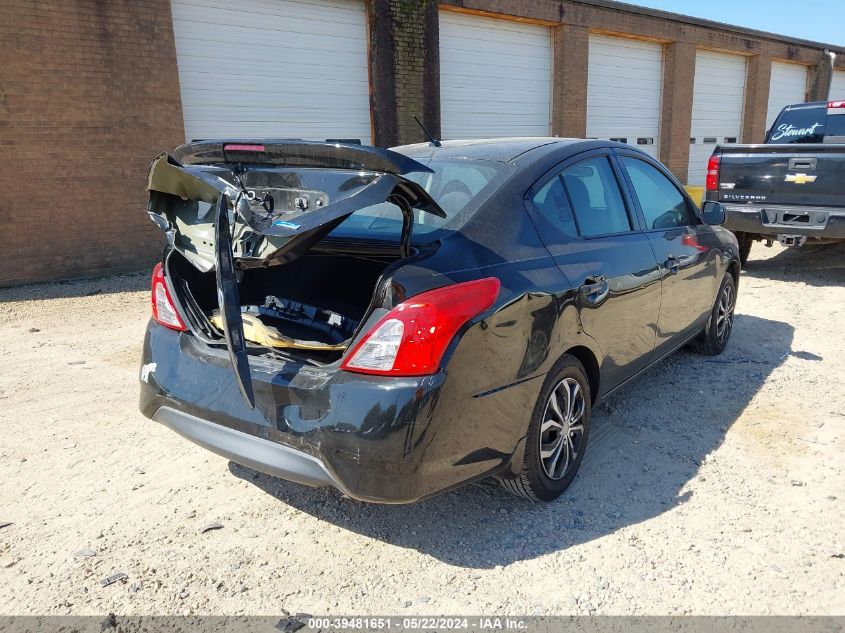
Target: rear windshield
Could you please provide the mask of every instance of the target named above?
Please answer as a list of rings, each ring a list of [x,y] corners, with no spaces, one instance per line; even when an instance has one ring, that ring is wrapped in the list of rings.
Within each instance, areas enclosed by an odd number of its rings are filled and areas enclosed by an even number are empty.
[[[512,169],[508,164],[492,161],[461,159],[433,159],[425,163],[434,173],[413,172],[404,177],[421,184],[446,213],[447,218],[440,218],[431,214],[416,210],[412,229],[413,241],[437,239],[436,231],[456,231],[500,187],[510,174]],[[396,241],[400,239],[403,220],[401,209],[388,202],[359,209],[351,215],[331,233],[328,237]]]
[[[766,142],[783,144],[796,143],[823,143],[825,136],[841,136],[845,127],[845,115],[828,116],[826,107],[812,107],[782,112],[769,132]]]
[[[825,137],[841,137],[845,136],[845,108],[835,115],[828,115],[826,124]]]

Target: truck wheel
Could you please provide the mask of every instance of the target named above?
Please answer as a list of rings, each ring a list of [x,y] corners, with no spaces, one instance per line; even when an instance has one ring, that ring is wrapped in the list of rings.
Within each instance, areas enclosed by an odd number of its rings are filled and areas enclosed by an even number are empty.
[[[722,283],[705,330],[689,345],[696,352],[704,355],[713,356],[721,354],[727,345],[732,329],[736,299],[736,286],[735,281],[731,273],[727,273]]]
[[[534,500],[551,501],[560,496],[573,481],[580,466],[586,447],[590,425],[591,401],[590,386],[581,363],[574,356],[564,355],[554,371],[548,374],[533,412],[528,431],[524,458],[520,474],[512,477],[498,479],[503,487],[513,494]]]
[[[739,232],[735,234],[737,238],[739,247],[739,256],[741,265],[744,269],[749,257],[751,248],[754,241],[748,233]]]

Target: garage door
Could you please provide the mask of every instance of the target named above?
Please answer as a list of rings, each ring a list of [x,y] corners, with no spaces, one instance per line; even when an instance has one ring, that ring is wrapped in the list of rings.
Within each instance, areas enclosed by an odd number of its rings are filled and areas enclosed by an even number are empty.
[[[441,120],[442,136],[450,139],[508,136],[547,136],[550,132],[551,34],[547,27],[444,11],[440,11]]]
[[[363,2],[355,0],[243,0],[233,3],[223,0],[172,0],[172,11],[186,135],[188,139],[230,137],[292,137],[310,139],[343,138],[359,139],[366,144],[371,143],[366,26]]]
[[[688,179],[688,185],[704,185],[707,162],[717,144],[740,142],[742,125],[746,73],[746,57],[699,50],[696,55]]]
[[[589,47],[587,106],[587,136],[591,138],[615,139],[635,145],[657,158],[662,81],[662,45],[601,35],[590,35]]]
[[[832,75],[831,86],[829,94],[829,100],[845,100],[845,71],[834,71]]]
[[[766,129],[770,128],[782,108],[788,105],[804,102],[806,97],[807,81],[807,67],[799,65],[779,62],[772,62],[766,125]]]

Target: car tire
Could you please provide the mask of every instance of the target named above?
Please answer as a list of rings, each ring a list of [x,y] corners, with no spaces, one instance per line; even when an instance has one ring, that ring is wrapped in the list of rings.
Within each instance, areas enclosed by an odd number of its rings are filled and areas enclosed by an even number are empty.
[[[500,477],[499,481],[504,488],[515,495],[537,501],[552,501],[561,495],[573,481],[578,471],[586,448],[590,426],[591,400],[590,386],[581,362],[571,355],[564,355],[547,376],[532,414],[528,430],[523,461],[520,473],[508,478]]]
[[[690,345],[693,351],[704,355],[713,356],[721,354],[726,347],[732,330],[736,300],[736,284],[732,273],[727,273],[721,285],[709,319],[707,325],[703,331]]]
[[[744,269],[748,261],[751,249],[754,241],[749,234],[742,232],[735,233],[737,239],[739,248],[738,251],[741,265]]]

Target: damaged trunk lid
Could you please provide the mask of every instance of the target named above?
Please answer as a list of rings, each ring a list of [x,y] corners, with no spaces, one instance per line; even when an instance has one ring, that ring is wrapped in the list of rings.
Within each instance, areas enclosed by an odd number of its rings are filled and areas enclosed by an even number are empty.
[[[246,271],[289,263],[301,257],[357,210],[389,201],[401,210],[403,219],[399,250],[400,257],[408,257],[415,209],[444,219],[445,213],[422,186],[405,176],[413,172],[432,172],[429,168],[401,154],[380,148],[294,140],[252,141],[198,141],[176,149],[172,155],[161,154],[153,161],[148,175],[149,216],[166,233],[168,244],[201,273],[215,273],[218,311],[211,320],[222,332],[240,389],[251,408],[254,403],[239,286]],[[256,319],[247,317],[248,331],[252,333],[262,327]],[[279,336],[262,330],[261,339],[278,343]]]

